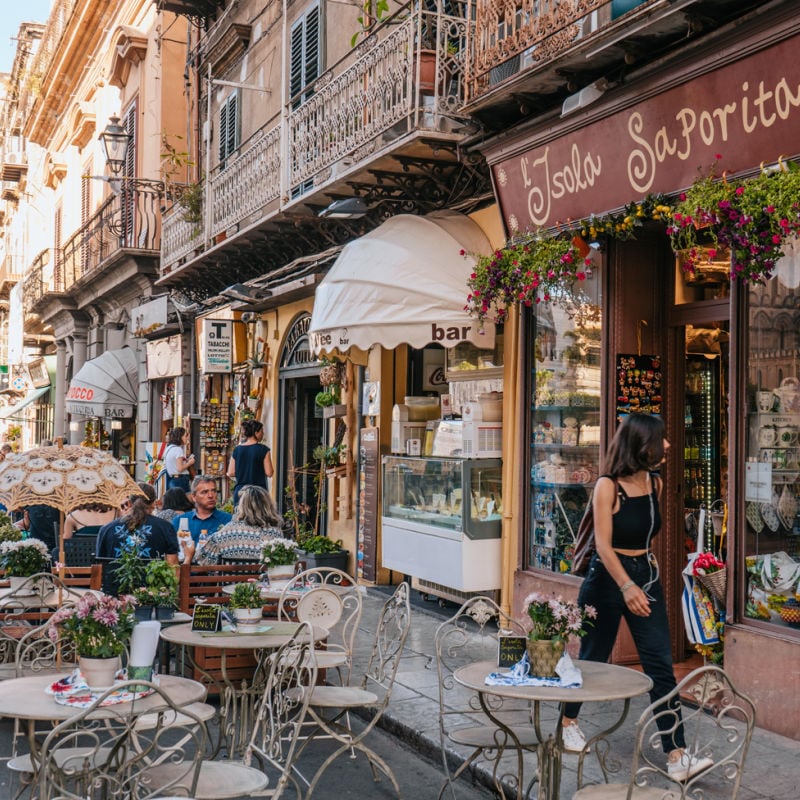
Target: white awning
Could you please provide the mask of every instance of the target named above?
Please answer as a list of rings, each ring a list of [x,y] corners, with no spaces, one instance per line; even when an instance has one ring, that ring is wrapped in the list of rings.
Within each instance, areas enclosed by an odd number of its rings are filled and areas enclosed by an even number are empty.
[[[489,254],[491,245],[480,227],[468,217],[454,212],[441,211],[426,216],[396,215],[366,235],[347,244],[328,273],[317,288],[309,333],[312,350],[316,353],[336,349],[343,351],[355,346],[365,350],[376,344],[392,349],[401,344],[408,344],[418,349],[433,342],[449,348],[467,340],[480,348],[494,348],[494,325],[487,324],[481,332],[479,322],[463,310],[468,292],[467,281],[474,266],[473,259],[460,253]]]
[[[138,372],[138,361],[135,353],[129,346],[120,349],[107,351],[98,357],[85,363],[71,381],[66,400],[66,408],[69,413],[88,417],[121,418],[132,417],[136,406],[139,381]]]
[[[0,419],[10,419],[12,420],[23,419],[15,417],[19,412],[42,396],[50,391],[51,387],[49,386],[33,389],[27,392],[26,396],[14,405],[0,408]]]

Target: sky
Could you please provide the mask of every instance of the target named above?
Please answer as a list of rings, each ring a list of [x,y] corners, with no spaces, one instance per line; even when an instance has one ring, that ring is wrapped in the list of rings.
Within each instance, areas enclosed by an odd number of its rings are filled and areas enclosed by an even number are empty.
[[[0,0],[0,54],[0,72],[10,72],[12,67],[17,43],[11,38],[16,36],[22,21],[46,23],[52,0]]]

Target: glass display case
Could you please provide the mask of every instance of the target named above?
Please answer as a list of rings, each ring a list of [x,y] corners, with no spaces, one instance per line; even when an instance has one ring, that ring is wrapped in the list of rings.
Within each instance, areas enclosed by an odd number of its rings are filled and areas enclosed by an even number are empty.
[[[386,568],[462,591],[496,590],[500,585],[500,542],[502,515],[502,471],[500,459],[463,459],[388,455],[383,457],[382,560]]]

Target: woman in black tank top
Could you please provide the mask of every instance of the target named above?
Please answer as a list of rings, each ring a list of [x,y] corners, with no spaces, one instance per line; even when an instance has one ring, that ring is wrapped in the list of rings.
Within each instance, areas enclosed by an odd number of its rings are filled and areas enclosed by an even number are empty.
[[[625,618],[635,642],[644,671],[652,680],[651,701],[656,702],[675,688],[668,619],[657,564],[650,550],[650,543],[661,527],[659,504],[662,480],[653,472],[663,461],[670,443],[666,441],[663,421],[658,417],[642,414],[631,414],[623,419],[611,443],[606,458],[607,474],[598,478],[593,499],[594,527],[596,550],[578,597],[579,604],[596,607],[597,617],[581,641],[580,659],[607,663],[616,639],[621,618]],[[672,731],[674,717],[662,714],[658,719],[663,751],[668,754],[668,773],[677,780],[684,780],[708,767],[712,761],[686,753],[683,726],[679,725]],[[566,751],[582,751],[586,741],[576,722],[581,704],[569,703],[564,705],[562,738]]]

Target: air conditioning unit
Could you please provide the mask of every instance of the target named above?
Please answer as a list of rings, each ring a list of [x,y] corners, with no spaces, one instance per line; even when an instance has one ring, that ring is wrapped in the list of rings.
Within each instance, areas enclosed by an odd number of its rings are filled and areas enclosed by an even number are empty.
[[[475,420],[468,421],[464,420],[462,424],[462,457],[474,459],[483,458],[497,458],[502,457],[502,446],[503,422],[498,422]]]

